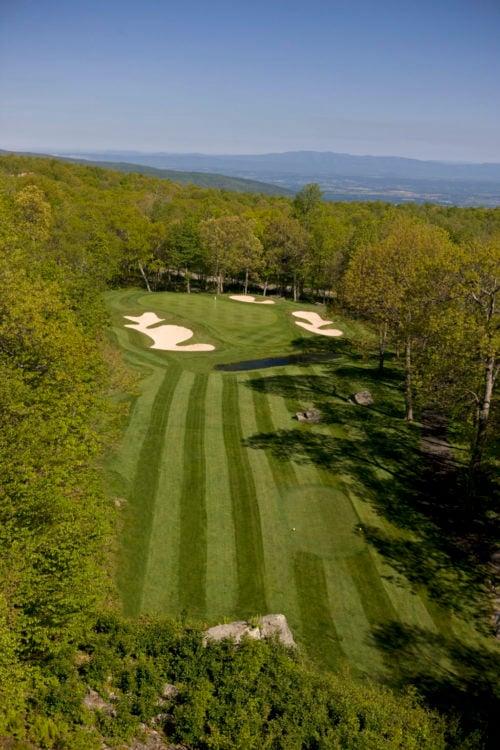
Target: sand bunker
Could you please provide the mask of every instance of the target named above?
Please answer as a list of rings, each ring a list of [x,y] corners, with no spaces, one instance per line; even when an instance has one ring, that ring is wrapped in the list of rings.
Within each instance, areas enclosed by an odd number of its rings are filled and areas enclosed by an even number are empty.
[[[333,321],[323,320],[317,313],[313,312],[298,311],[292,313],[293,316],[305,319],[309,323],[305,323],[301,321],[295,321],[297,325],[313,333],[326,336],[335,337],[343,335],[343,331],[336,329],[326,329],[322,326],[331,325]]]
[[[153,340],[153,345],[149,348],[171,351],[183,351],[187,352],[200,351],[210,351],[216,348],[208,344],[195,344],[184,346],[178,346],[179,343],[190,339],[193,335],[193,331],[185,327],[174,325],[164,325],[153,328],[150,327],[163,321],[153,312],[145,312],[140,317],[124,316],[125,318],[135,322],[132,324],[126,324],[125,326],[143,333]]]
[[[236,301],[247,302],[257,304],[275,304],[273,300],[256,300],[254,296],[248,295],[233,295],[229,298]]]

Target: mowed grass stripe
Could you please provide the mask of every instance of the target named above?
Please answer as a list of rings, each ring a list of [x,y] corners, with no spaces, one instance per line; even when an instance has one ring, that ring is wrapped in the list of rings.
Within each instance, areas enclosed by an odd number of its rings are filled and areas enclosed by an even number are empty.
[[[322,652],[322,658],[337,668],[345,663],[346,653],[358,669],[362,669],[364,660],[379,671],[383,668],[380,656],[369,641],[370,624],[365,614],[359,591],[342,562],[346,556],[352,555],[367,545],[353,530],[359,521],[336,476],[310,462],[298,464],[283,459],[278,460],[270,451],[266,451],[275,481],[281,485],[283,509],[282,525],[290,539],[289,545],[295,550],[295,577],[292,591],[297,595],[296,586],[302,586],[298,593],[301,604],[299,620],[293,622],[295,632],[311,654],[317,653],[317,630],[310,620],[313,609],[328,630],[328,641]],[[268,379],[264,375],[260,388],[253,389],[259,431],[268,434],[280,427],[296,428],[298,437],[303,432],[318,431],[318,426],[304,425],[292,422],[292,409],[300,408],[265,386]],[[311,585],[305,570],[312,570],[313,582],[319,577],[319,585]],[[277,372],[277,377],[286,377],[289,368]],[[310,599],[313,608],[308,610],[304,603]],[[322,431],[328,435],[328,429],[322,424]],[[303,563],[297,569],[297,558]],[[329,482],[325,482],[324,474],[328,474]]]
[[[340,671],[348,665],[331,613],[323,561],[314,553],[299,551],[295,554],[294,569],[303,626],[303,635],[308,652],[319,658],[324,665],[333,670]]]
[[[310,597],[321,610],[328,608],[330,618],[335,626],[341,649],[357,668],[363,669],[363,661],[379,670],[381,666],[379,655],[370,640],[371,624],[362,601],[363,596],[351,574],[348,563],[352,558],[366,551],[366,544],[361,536],[352,536],[352,509],[348,499],[343,492],[339,481],[339,487],[323,487],[319,484],[298,486],[287,494],[286,500],[290,526],[295,529],[292,536],[296,555],[311,555],[321,561],[324,589],[315,590],[302,578],[297,578],[297,583],[302,580],[307,588],[299,593],[302,598]],[[309,639],[312,633],[309,623],[302,623],[301,628],[307,650],[314,655],[317,644]]]
[[[285,614],[291,627],[297,632],[300,626],[300,614],[295,589],[295,583],[290,546],[291,528],[288,522],[284,500],[272,469],[270,451],[257,450],[248,448],[248,458],[253,474],[261,521],[262,537],[265,559],[266,591],[268,605],[271,611]],[[255,390],[246,385],[257,377],[254,372],[241,378],[239,395],[241,423],[244,439],[248,439],[259,431],[256,423],[262,424],[263,417],[258,415],[261,409],[267,411],[267,395],[259,393],[260,398],[255,399]]]
[[[379,577],[370,549],[366,547],[356,555],[344,560],[351,578],[359,591],[361,602],[367,618],[372,626],[376,627],[386,622],[397,619],[396,611],[387,595]]]
[[[232,500],[236,545],[236,556],[238,579],[238,590],[237,611],[243,617],[266,612],[265,577],[265,570],[261,523],[252,471],[248,458],[247,451],[242,444],[242,432],[240,420],[238,394],[238,383],[234,376],[226,376],[223,381],[223,429],[226,455],[228,459],[228,469]]]
[[[352,558],[343,558],[338,557],[333,560],[328,560],[324,562],[325,577],[330,605],[330,611],[342,649],[354,670],[359,673],[367,673],[373,675],[380,675],[384,670],[384,660],[373,639],[371,624],[368,619],[363,605],[362,594],[351,576],[349,565]]]
[[[366,542],[360,529],[362,521],[360,505],[368,512],[367,503],[354,496],[356,492],[349,492],[343,481],[335,475],[335,465],[327,466],[316,466],[317,483],[327,488],[337,485],[338,491],[334,512],[337,517],[336,525],[341,524],[342,528],[337,567],[331,567],[327,578],[336,621],[343,624],[342,628],[345,640],[345,648],[354,664],[363,665],[363,661],[359,658],[364,651],[366,660],[364,664],[374,671],[382,665],[380,657],[373,646],[367,651],[367,644],[371,630],[385,622],[397,620],[397,613],[392,599],[388,592],[379,568],[380,560],[376,551]],[[339,429],[337,425],[319,424],[317,432],[325,435],[325,439],[334,441],[339,438]],[[319,377],[323,371],[321,367],[311,367],[311,374]],[[371,515],[372,522],[380,524],[378,516]],[[352,628],[353,617],[357,620],[358,627]],[[346,577],[346,582],[340,580],[339,571]],[[335,528],[335,518],[331,517],[331,525]]]
[[[367,620],[372,628],[385,621],[401,619],[416,625],[421,624],[432,628],[432,621],[422,599],[414,594],[409,586],[401,585],[402,581],[371,545],[365,543],[363,552],[345,561],[352,581],[356,584]],[[390,534],[394,534],[394,528],[373,509],[368,498],[364,500],[358,497],[354,488],[350,487],[350,482],[342,481],[342,485],[351,507],[351,518],[353,537],[357,535],[354,529],[364,524],[376,527]],[[334,467],[323,467],[317,466],[318,481],[325,486],[331,486]],[[321,425],[318,430],[334,440],[338,437],[339,429],[337,425]],[[313,366],[310,372],[318,377],[325,373],[321,366]]]
[[[261,380],[262,386],[262,391],[254,389],[252,390],[257,430],[261,433],[267,434],[275,432],[277,428],[271,416],[270,400],[277,401],[276,397],[272,398],[272,394],[268,389],[269,380],[264,376]],[[266,451],[267,456],[273,475],[275,483],[279,488],[284,485],[295,486],[297,482],[296,474],[293,466],[290,461],[278,460],[271,451]],[[278,423],[278,428],[282,425]],[[282,402],[281,397],[278,401]]]
[[[165,429],[162,450],[158,456],[159,468],[155,508],[143,594],[141,611],[173,615],[179,613],[178,598],[178,579],[180,536],[180,503],[183,480],[184,436],[186,417],[186,406],[195,376],[191,372],[182,371],[168,410],[168,419]]]
[[[246,349],[252,348],[255,352],[263,349],[262,330],[266,329],[266,338],[265,345],[269,347],[275,345],[282,346],[284,337],[282,328],[279,323],[279,313],[274,307],[253,305],[227,299],[220,299],[219,306],[219,311],[223,311],[224,321],[224,328],[227,334],[227,339],[234,343],[238,348],[243,344]]]
[[[342,648],[356,666],[362,668],[364,659],[376,670],[382,669],[382,663],[376,649],[370,642],[370,633],[373,623],[378,621],[379,610],[383,610],[389,619],[395,619],[395,612],[376,571],[375,561],[366,557],[370,555],[370,550],[363,537],[356,530],[359,525],[359,516],[335,471],[335,466],[323,466],[310,461],[293,464],[297,487],[288,496],[288,506],[290,525],[296,528],[294,536],[297,547],[303,551],[316,554],[323,562],[323,573],[327,595],[324,605],[329,601],[330,615],[342,640]],[[293,403],[278,396],[270,395],[269,399],[272,419],[277,422],[288,420],[293,426],[291,409],[311,404],[312,400]],[[324,435],[325,441],[338,438],[338,427],[322,423],[315,425],[295,423],[298,437],[302,432],[305,439]],[[359,575],[358,564],[360,554],[368,582],[366,589],[362,584],[364,577]],[[307,378],[303,371],[293,369],[291,384],[296,376]],[[370,611],[371,592],[367,598],[366,590],[373,591],[376,606]],[[313,377],[320,374],[308,367],[307,374]],[[290,395],[294,392],[292,386],[286,390]]]
[[[236,608],[238,587],[234,524],[229,475],[222,428],[222,405],[223,375],[211,374],[208,381],[205,403],[205,439],[207,518],[207,561],[206,584],[206,610],[207,618],[215,621],[234,612]]]
[[[284,375],[290,375],[290,384],[286,389],[287,397],[281,396],[268,392],[269,414],[272,423],[277,426],[296,431],[298,442],[300,442],[300,435],[304,434],[306,441],[311,436],[325,435],[328,439],[332,434],[336,436],[338,431],[337,427],[331,427],[322,423],[309,425],[295,420],[294,416],[297,411],[311,405],[313,399],[304,400],[299,398],[298,390],[294,385],[296,378],[307,378],[303,368],[295,367],[288,367],[283,370]],[[312,459],[307,460],[293,461],[293,455],[288,464],[293,467],[296,485],[310,487],[316,485],[333,488],[336,492],[339,486],[337,473],[334,465],[325,468],[316,463]],[[309,366],[305,372],[314,374]],[[353,530],[357,519],[353,515]]]
[[[274,506],[280,510],[274,514],[279,520],[279,530],[275,521],[268,524],[272,532],[266,550],[266,561],[269,572],[268,556],[277,560],[277,568],[286,584],[280,611],[284,611],[296,636],[313,656],[318,650],[318,631],[310,619],[318,616],[328,632],[327,640],[321,655],[337,668],[346,661],[332,614],[339,615],[339,594],[332,585],[330,561],[336,552],[340,556],[353,553],[349,538],[345,547],[336,537],[338,515],[334,510],[336,486],[329,491],[319,486],[317,467],[311,463],[298,463],[273,455],[271,450],[263,451],[267,456],[275,484],[280,490],[280,495]],[[271,376],[266,372],[262,376],[260,386],[252,388],[259,433],[271,434],[280,428],[297,431],[297,437],[304,431],[310,431],[318,426],[300,425],[291,418],[300,405],[292,399],[294,378],[303,375],[303,369],[288,367],[274,370]],[[362,646],[362,639],[368,635],[369,626],[359,601],[356,589],[349,580],[346,587],[350,590],[350,603],[354,600],[363,635],[358,631],[355,645]],[[290,383],[282,390],[290,396],[286,399],[279,393],[274,392],[274,384],[278,379],[284,381],[290,374]],[[353,523],[350,518],[348,533],[350,538]],[[312,584],[307,571],[313,572]],[[346,498],[340,497],[342,504],[346,505]],[[311,611],[305,604],[311,600]]]
[[[166,370],[157,368],[141,381],[141,394],[135,401],[129,417],[125,433],[120,443],[120,450],[114,453],[112,467],[106,472],[112,493],[129,500],[133,488],[137,464],[143,442],[148,432],[151,412],[158,391],[164,381]]]
[[[312,404],[310,399],[307,403],[298,399],[298,391],[296,385],[296,379],[305,379],[304,368],[296,366],[288,366],[276,372],[277,376],[289,380],[285,389],[286,397],[273,393],[268,383],[267,397],[269,408],[269,418],[276,428],[282,428],[288,431],[297,430],[297,436],[303,434],[307,435],[312,431],[313,435],[320,429],[320,425],[310,425],[298,422],[294,417],[296,412]],[[296,484],[301,485],[313,485],[317,483],[317,466],[310,461],[293,461],[293,453],[291,459],[286,462],[293,470]]]
[[[395,613],[394,618],[409,625],[429,628],[431,630],[437,630],[423,598],[413,591],[410,583],[392,567],[385,560],[374,548],[370,547],[370,556],[376,571],[378,580],[390,601]],[[378,514],[372,507],[368,498],[364,500],[358,497],[355,491],[347,485],[347,489],[351,502],[359,517],[362,525],[370,526],[380,529],[383,534],[398,539],[401,533],[393,525]]]
[[[149,428],[143,442],[137,463],[125,525],[124,536],[124,547],[128,564],[125,568],[125,575],[121,582],[122,595],[125,613],[134,617],[140,613],[142,594],[148,557],[158,483],[160,461],[169,409],[182,371],[172,365],[166,372],[162,384],[158,390],[150,412]]]
[[[180,510],[180,544],[178,582],[178,598],[181,611],[200,617],[204,616],[206,605],[206,594],[205,590],[206,578],[207,547],[206,532],[207,520],[205,494],[205,463],[204,440],[205,403],[208,375],[202,374],[196,376],[187,406],[187,414],[184,438],[184,451],[183,462],[184,472]]]

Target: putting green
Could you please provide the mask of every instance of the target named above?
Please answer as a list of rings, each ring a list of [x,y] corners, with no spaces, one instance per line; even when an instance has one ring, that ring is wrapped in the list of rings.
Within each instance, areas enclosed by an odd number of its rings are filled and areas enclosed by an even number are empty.
[[[214,369],[215,365],[298,353],[314,341],[313,334],[298,332],[292,312],[305,307],[278,299],[274,305],[253,305],[202,294],[146,293],[131,290],[110,292],[106,298],[113,317],[113,335],[129,366],[139,371],[140,379],[121,446],[110,460],[107,475],[110,494],[123,498],[123,537],[119,582],[126,613],[135,616],[145,613],[191,617],[204,624],[279,612],[284,613],[301,648],[329,667],[384,677],[387,667],[372,634],[387,622],[436,632],[443,627],[454,630],[453,618],[429,599],[423,586],[412,586],[402,573],[394,570],[365,536],[361,527],[369,527],[391,539],[401,535],[373,503],[373,483],[389,484],[399,458],[378,457],[367,449],[368,426],[374,431],[381,424],[411,446],[419,439],[400,421],[386,415],[401,393],[393,387],[380,385],[379,402],[387,401],[385,414],[366,411],[346,403],[345,397],[361,376],[359,367],[350,378],[345,358],[326,363],[227,373]],[[151,338],[126,326],[126,316],[138,317],[150,310],[163,320],[194,331],[190,343],[211,344],[214,351],[164,351],[151,349]],[[294,421],[294,412],[314,405],[325,411],[325,420],[315,426]],[[343,351],[339,340],[322,340],[323,352]],[[346,339],[351,333],[348,322],[341,323]]]

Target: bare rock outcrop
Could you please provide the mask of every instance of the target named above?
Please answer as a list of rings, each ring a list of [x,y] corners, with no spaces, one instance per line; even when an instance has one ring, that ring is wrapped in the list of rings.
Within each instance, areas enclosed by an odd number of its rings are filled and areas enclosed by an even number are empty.
[[[117,716],[114,706],[110,702],[103,699],[98,692],[87,686],[87,691],[83,700],[83,704],[87,709],[92,711],[97,710],[101,711],[113,717]]]
[[[291,631],[288,625],[286,618],[283,614],[270,614],[262,617],[260,628],[263,639],[270,638],[277,636],[282,643],[287,646],[296,647],[296,645]]]
[[[162,688],[161,699],[166,700],[170,699],[174,697],[178,694],[179,690],[174,684],[165,683]]]
[[[233,639],[236,643],[240,643],[244,636],[255,639],[261,639],[260,627],[255,627],[245,621],[236,621],[231,623],[223,624],[212,627],[205,631],[204,640],[204,645],[210,640],[218,641],[229,638]]]
[[[228,638],[233,639],[236,644],[246,637],[258,640],[263,640],[275,637],[286,646],[296,647],[294,639],[287,622],[286,617],[282,614],[268,614],[257,619],[257,623],[254,625],[246,621],[238,621],[231,623],[214,626],[205,631],[204,642],[205,646],[211,639],[216,641]]]

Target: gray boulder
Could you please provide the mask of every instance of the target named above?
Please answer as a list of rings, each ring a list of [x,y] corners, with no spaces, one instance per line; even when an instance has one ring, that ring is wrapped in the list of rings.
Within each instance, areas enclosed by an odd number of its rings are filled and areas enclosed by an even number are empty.
[[[318,409],[313,408],[309,408],[304,411],[300,411],[296,413],[296,417],[298,421],[312,423],[317,423],[321,421],[321,414]]]
[[[369,390],[363,390],[351,396],[350,400],[359,405],[369,406],[374,404],[374,400]]]
[[[232,623],[219,625],[212,627],[205,631],[203,642],[205,646],[211,640],[222,640],[228,638],[232,638],[237,645],[245,637],[256,639],[267,639],[278,636],[278,640],[285,645],[295,647],[296,645],[289,627],[285,616],[281,614],[270,614],[258,618],[258,624],[255,626],[245,621],[237,621]]]
[[[286,618],[283,614],[270,614],[262,617],[260,627],[262,638],[271,638],[277,635],[279,640],[286,646],[297,647],[291,631],[288,625]]]
[[[247,621],[236,621],[231,623],[218,625],[206,630],[203,641],[205,645],[210,640],[222,640],[228,638],[234,639],[235,643],[240,643],[244,636],[255,639],[260,639],[261,637],[260,629],[257,627],[252,627]]]

